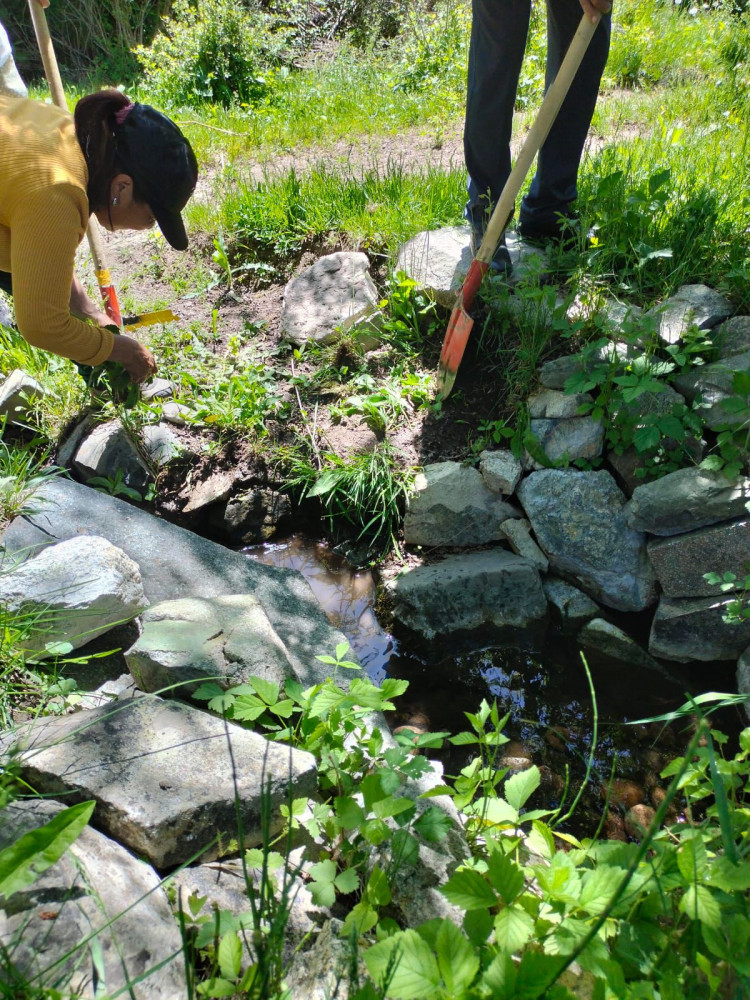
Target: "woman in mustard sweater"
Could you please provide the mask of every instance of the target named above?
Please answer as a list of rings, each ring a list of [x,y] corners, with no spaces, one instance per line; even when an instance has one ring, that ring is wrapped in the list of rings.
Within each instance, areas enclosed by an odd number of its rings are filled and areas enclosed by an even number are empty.
[[[0,98],[0,287],[12,290],[17,325],[21,335],[33,345],[85,365],[96,366],[107,360],[121,363],[136,383],[157,371],[151,351],[134,339],[114,332],[110,318],[90,300],[73,272],[76,249],[82,240],[92,213],[107,230],[143,230],[157,224],[172,247],[184,251],[188,242],[181,214],[197,182],[197,163],[190,145],[174,123],[150,106],[134,103],[117,90],[106,90],[80,99],[72,116],[56,107],[21,98]]]

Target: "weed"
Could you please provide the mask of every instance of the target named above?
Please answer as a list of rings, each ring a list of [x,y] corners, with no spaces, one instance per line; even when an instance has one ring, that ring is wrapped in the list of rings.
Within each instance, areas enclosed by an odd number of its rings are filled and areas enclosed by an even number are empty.
[[[355,529],[357,541],[364,541],[374,553],[382,554],[394,544],[403,506],[412,481],[412,474],[401,469],[388,446],[383,444],[369,453],[346,460],[328,452],[322,456],[323,466],[319,469],[307,459],[299,456],[293,458],[287,483],[290,488],[299,490],[302,498],[319,498],[331,532],[340,531],[343,524]]]

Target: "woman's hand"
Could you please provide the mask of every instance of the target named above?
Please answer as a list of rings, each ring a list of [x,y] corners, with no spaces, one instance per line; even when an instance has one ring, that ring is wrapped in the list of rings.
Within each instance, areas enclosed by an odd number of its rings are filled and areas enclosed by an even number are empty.
[[[152,376],[156,373],[157,367],[154,357],[149,349],[133,338],[122,335],[115,335],[113,349],[108,360],[118,362],[123,365],[134,383],[139,383]]]
[[[612,8],[612,3],[608,0],[579,0],[584,13],[592,23],[596,24],[601,18],[602,14],[609,13]]]

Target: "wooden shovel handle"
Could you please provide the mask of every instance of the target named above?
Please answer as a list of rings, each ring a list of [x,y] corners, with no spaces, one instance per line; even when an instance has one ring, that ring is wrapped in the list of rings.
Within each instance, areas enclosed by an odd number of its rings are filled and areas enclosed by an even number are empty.
[[[517,197],[533,161],[550,130],[556,118],[598,25],[592,23],[588,16],[584,15],[554,80],[547,91],[537,116],[525,140],[487,226],[482,243],[476,255],[478,260],[490,263],[498,243],[512,215]]]

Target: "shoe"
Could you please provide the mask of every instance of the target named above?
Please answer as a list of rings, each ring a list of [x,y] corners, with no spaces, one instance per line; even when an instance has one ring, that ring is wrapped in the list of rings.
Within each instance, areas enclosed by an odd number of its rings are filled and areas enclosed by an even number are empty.
[[[494,253],[490,266],[490,272],[492,276],[508,277],[511,275],[513,267],[510,255],[503,235]],[[472,228],[470,236],[470,244],[472,257],[476,257],[477,252],[481,245],[484,234]]]
[[[551,243],[560,246],[573,245],[578,243],[581,233],[580,219],[576,216],[558,213],[552,217],[524,221],[523,216],[518,219],[517,231],[521,239],[526,243],[543,247]]]
[[[166,379],[155,377],[140,385],[140,398],[145,401],[169,399],[173,398],[175,388],[173,383]]]

